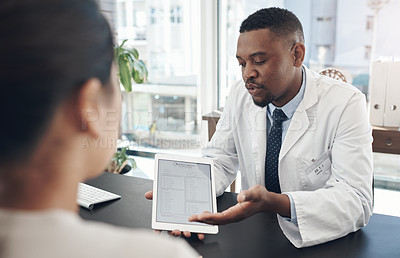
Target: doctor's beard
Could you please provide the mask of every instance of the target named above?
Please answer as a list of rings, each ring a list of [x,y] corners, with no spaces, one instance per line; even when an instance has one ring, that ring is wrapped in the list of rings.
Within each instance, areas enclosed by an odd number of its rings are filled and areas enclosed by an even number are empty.
[[[272,96],[271,98],[268,94],[268,96],[260,101],[256,101],[253,97],[253,100],[254,104],[258,106],[263,108],[264,107],[265,107],[270,103],[272,102]]]
[[[252,97],[254,104],[260,107],[265,107],[274,100],[273,96],[268,92],[267,92],[263,99],[259,100],[261,101],[256,101],[252,95]],[[246,81],[246,86],[247,84],[247,83],[251,83],[257,85],[257,87],[262,89],[265,90],[265,86],[261,84],[255,83],[254,80],[250,79]]]

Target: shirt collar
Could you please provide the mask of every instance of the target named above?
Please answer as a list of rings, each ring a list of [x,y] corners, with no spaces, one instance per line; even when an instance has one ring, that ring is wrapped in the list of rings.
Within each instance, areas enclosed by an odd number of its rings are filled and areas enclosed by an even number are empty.
[[[288,118],[290,120],[294,114],[298,106],[303,98],[304,94],[306,80],[304,67],[302,67],[302,83],[299,91],[295,97],[282,107],[281,108],[282,110]],[[268,112],[272,117],[272,115],[274,111],[277,107],[271,103],[269,104],[268,105]]]

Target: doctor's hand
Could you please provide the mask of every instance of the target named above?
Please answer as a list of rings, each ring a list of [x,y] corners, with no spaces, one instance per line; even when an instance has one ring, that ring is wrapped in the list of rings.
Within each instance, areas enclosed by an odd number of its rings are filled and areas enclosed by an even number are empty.
[[[221,225],[240,221],[249,217],[259,212],[264,212],[264,211],[277,213],[286,217],[290,217],[290,200],[288,196],[284,194],[279,194],[268,191],[264,186],[257,185],[247,190],[243,191],[237,195],[237,204],[220,213],[216,213],[204,212],[198,215],[193,215],[189,217],[189,221],[195,221],[215,225]]]
[[[181,231],[177,229],[176,230],[170,231],[169,234],[175,236],[180,236],[182,235],[188,238],[191,237],[191,232],[187,231]],[[152,200],[153,198],[153,190],[152,190],[145,193],[145,198],[149,200]],[[199,240],[203,240],[205,236],[204,234],[198,233],[197,236]]]

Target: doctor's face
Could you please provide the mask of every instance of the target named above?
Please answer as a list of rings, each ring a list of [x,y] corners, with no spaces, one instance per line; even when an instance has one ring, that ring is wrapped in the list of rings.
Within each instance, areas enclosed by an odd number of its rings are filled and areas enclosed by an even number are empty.
[[[301,85],[301,78],[299,84],[295,71],[299,68],[295,66],[295,59],[294,49],[296,45],[296,41],[291,41],[285,38],[279,38],[272,32],[268,29],[257,29],[259,30],[248,31],[241,33],[238,40],[236,57],[242,70],[242,75],[245,85],[255,104],[259,106],[264,107],[272,102],[274,105],[279,107],[284,105],[292,99],[297,93]]]

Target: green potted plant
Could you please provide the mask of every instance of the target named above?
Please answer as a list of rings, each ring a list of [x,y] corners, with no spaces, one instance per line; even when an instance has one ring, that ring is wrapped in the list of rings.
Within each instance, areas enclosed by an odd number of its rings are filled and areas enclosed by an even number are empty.
[[[115,57],[115,62],[117,65],[117,72],[118,80],[123,88],[123,92],[127,93],[132,91],[132,83],[141,84],[147,81],[148,71],[144,62],[139,58],[139,54],[136,48],[127,48],[123,46],[127,42],[126,38],[120,45],[116,45],[114,49]],[[127,155],[126,152],[128,148],[124,147],[118,149],[109,163],[106,168],[106,171],[114,173],[125,173],[132,169],[136,169],[136,164],[135,160]],[[130,103],[129,107],[132,107],[132,103]],[[132,98],[126,98],[128,101]]]
[[[130,49],[123,47],[127,40],[125,39],[119,46],[117,45],[114,50],[115,52],[115,60],[118,67],[118,75],[119,81],[123,87],[126,92],[132,92],[132,81],[138,84],[141,84],[147,81],[148,71],[143,61],[139,59],[139,55],[138,51],[134,48]]]
[[[118,149],[109,163],[106,168],[106,171],[113,173],[116,173],[123,174],[130,171],[132,169],[136,169],[136,164],[135,160],[127,155],[126,152],[128,148],[127,147],[123,147],[119,149]]]

